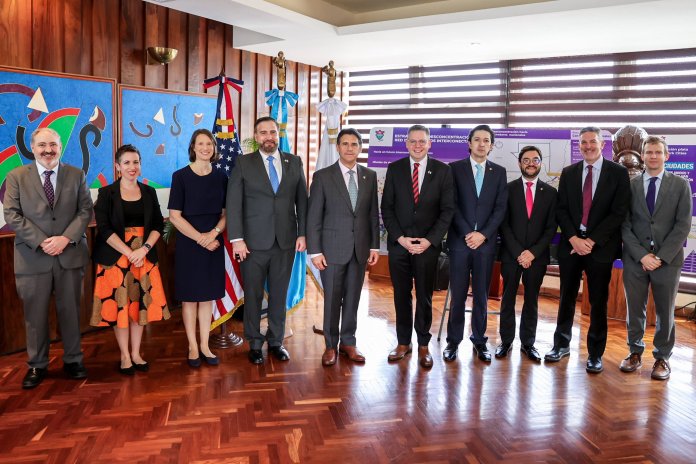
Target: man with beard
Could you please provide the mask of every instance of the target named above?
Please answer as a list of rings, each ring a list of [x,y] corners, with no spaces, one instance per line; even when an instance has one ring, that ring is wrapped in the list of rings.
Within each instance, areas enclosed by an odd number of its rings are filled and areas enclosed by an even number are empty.
[[[39,385],[45,377],[49,361],[49,331],[48,314],[50,297],[53,293],[64,350],[63,369],[71,379],[84,379],[88,375],[83,364],[79,316],[84,268],[89,258],[85,232],[92,215],[92,202],[83,171],[60,162],[62,146],[60,136],[51,128],[39,128],[31,134],[31,149],[36,162],[16,168],[8,174],[4,202],[4,215],[6,222],[15,232],[14,268],[17,292],[23,302],[26,331],[29,369],[23,380],[23,389],[30,389]]]
[[[522,308],[519,333],[521,344],[521,350],[530,360],[538,362],[542,359],[534,346],[538,314],[538,295],[550,259],[549,246],[557,227],[555,216],[557,190],[537,178],[541,170],[542,156],[541,151],[536,146],[525,146],[519,153],[518,160],[522,176],[508,184],[508,200],[507,211],[500,229],[502,240],[501,269],[504,285],[503,295],[500,310],[500,328],[501,344],[496,348],[495,358],[505,358],[511,349],[515,334],[515,306],[520,277],[524,287],[524,300]]]
[[[620,364],[620,369],[625,372],[633,372],[642,366],[641,357],[645,347],[643,340],[645,330],[648,287],[652,289],[657,321],[653,344],[653,356],[655,360],[651,375],[655,380],[667,380],[670,376],[671,370],[669,361],[675,342],[674,308],[684,257],[683,245],[691,228],[692,212],[692,198],[691,189],[688,180],[665,171],[665,163],[669,158],[669,150],[665,141],[654,135],[645,140],[642,151],[642,157],[645,164],[645,172],[631,180],[631,191],[632,195],[630,211],[622,227],[624,272],[623,279],[626,293],[628,342],[630,353]]]
[[[443,353],[444,360],[450,362],[456,360],[458,347],[463,338],[465,316],[465,306],[470,280],[472,284],[473,303],[470,338],[479,359],[485,362],[492,361],[485,334],[487,323],[487,300],[495,254],[498,229],[504,217],[507,205],[507,181],[505,168],[486,159],[492,150],[495,136],[491,128],[486,125],[479,125],[471,130],[468,136],[470,157],[451,163],[454,186],[455,212],[448,234],[447,243],[450,257],[451,309],[447,329],[447,345]]]
[[[557,362],[569,355],[576,301],[583,271],[586,275],[590,306],[590,325],[587,336],[588,357],[586,367],[587,373],[598,373],[603,370],[602,357],[605,350],[607,337],[607,305],[613,261],[621,255],[621,227],[629,207],[631,193],[628,172],[625,167],[603,158],[602,151],[604,144],[600,129],[596,127],[586,127],[580,130],[579,149],[584,159],[564,168],[560,178],[558,193],[557,218],[562,235],[558,253],[560,276],[560,299],[553,348],[545,356],[546,362]]]
[[[259,146],[257,151],[239,158],[229,180],[226,205],[228,232],[235,256],[241,263],[245,299],[244,320],[244,334],[250,346],[248,357],[252,364],[263,364],[262,347],[265,339],[268,343],[268,350],[278,361],[287,361],[291,357],[282,344],[285,331],[286,308],[285,303],[295,252],[306,250],[305,236],[307,205],[307,191],[303,165],[300,158],[291,154],[278,151],[279,129],[277,122],[271,117],[262,117],[255,122],[254,137]],[[260,331],[261,308],[266,280],[268,284],[268,328],[265,338]]]

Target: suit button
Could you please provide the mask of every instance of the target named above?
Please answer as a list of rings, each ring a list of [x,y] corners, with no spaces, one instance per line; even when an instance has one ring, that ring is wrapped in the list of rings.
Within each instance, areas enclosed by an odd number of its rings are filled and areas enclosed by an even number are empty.
[[[654,225],[654,221],[651,221],[651,225]]]
[[[55,217],[51,219],[54,221],[57,219]]]

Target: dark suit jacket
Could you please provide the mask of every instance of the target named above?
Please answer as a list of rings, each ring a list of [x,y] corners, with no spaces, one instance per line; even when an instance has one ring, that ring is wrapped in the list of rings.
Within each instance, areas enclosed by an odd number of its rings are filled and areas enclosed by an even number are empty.
[[[506,212],[507,204],[507,177],[505,168],[490,161],[486,161],[486,169],[480,194],[477,198],[471,161],[470,157],[450,164],[454,181],[455,210],[452,223],[449,230],[447,242],[449,250],[468,250],[465,240],[465,236],[474,230],[476,224],[477,230],[485,236],[487,241],[477,249],[484,253],[494,253],[498,230]]]
[[[13,169],[6,178],[6,191],[3,204],[5,221],[15,232],[15,242],[14,265],[15,274],[32,274],[50,272],[55,258],[44,253],[40,246],[44,239],[53,236],[65,236],[76,245],[68,245],[58,257],[61,266],[66,269],[73,269],[85,266],[89,259],[85,230],[92,216],[92,202],[83,171],[67,164],[60,163],[57,176],[57,189],[55,193],[54,208],[50,209],[35,162]]]
[[[388,234],[387,243],[389,253],[409,254],[397,241],[401,236],[426,238],[432,246],[439,249],[443,238],[451,222],[454,211],[453,181],[450,166],[428,156],[427,166],[419,166],[426,171],[419,195],[419,201],[416,206],[413,198],[412,177],[409,156],[389,164],[387,171],[381,205],[382,218]]]
[[[650,215],[645,198],[645,193],[642,176],[637,176],[630,181],[632,197],[630,209],[622,228],[623,248],[623,261],[630,259],[637,263],[646,255],[651,253],[650,240],[655,243],[655,253],[666,265],[682,267],[684,260],[684,250],[683,245],[691,228],[692,212],[692,194],[689,182],[682,178],[666,171],[663,176],[653,214]]]
[[[228,236],[230,240],[240,238],[244,239],[249,250],[269,250],[277,239],[280,249],[294,248],[297,237],[306,235],[307,189],[302,160],[298,157],[288,153],[280,153],[282,173],[278,191],[274,194],[261,154],[257,151],[238,158],[229,180],[226,205]]]
[[[550,259],[549,245],[557,229],[556,216],[557,190],[538,179],[531,217],[528,217],[526,203],[526,186],[522,177],[508,183],[508,205],[506,214],[500,228],[502,240],[501,261],[506,262],[516,262],[520,254],[525,250],[529,250],[535,257],[534,264],[548,264]]]
[[[621,249],[621,226],[628,211],[631,196],[628,171],[622,166],[604,158],[599,180],[593,198],[587,226],[587,236],[595,242],[591,255],[598,262],[610,262],[619,257]],[[568,257],[572,249],[569,240],[572,236],[580,234],[580,225],[582,218],[582,182],[583,160],[563,168],[559,184],[558,195],[557,218],[562,234],[562,239],[559,246],[559,258]]]
[[[121,240],[125,241],[125,232],[123,202],[120,193],[120,179],[113,183],[99,189],[97,201],[94,206],[95,216],[97,227],[97,233],[93,251],[93,260],[97,263],[110,266],[116,263],[122,254],[106,243],[111,234],[116,234]],[[164,225],[159,203],[155,189],[150,186],[138,182],[143,200],[144,212],[144,242],[152,231],[156,231],[162,234]],[[147,259],[152,263],[157,263],[158,259],[156,248],[154,246],[147,254]]]
[[[358,262],[363,264],[368,260],[370,249],[379,249],[379,219],[376,174],[373,170],[357,165],[357,175],[358,195],[355,212],[353,212],[347,188],[338,163],[315,172],[312,181],[307,220],[307,246],[309,255],[322,253],[329,264],[347,264],[355,253]]]

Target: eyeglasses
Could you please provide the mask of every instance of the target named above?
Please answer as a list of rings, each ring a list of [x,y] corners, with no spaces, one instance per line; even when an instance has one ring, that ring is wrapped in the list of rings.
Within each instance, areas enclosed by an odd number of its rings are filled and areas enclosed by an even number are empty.
[[[427,144],[428,142],[429,141],[424,139],[418,140],[409,139],[408,142],[409,144],[414,145],[421,145],[423,146]]]
[[[525,158],[521,160],[522,164],[527,165],[531,164],[535,165],[539,165],[541,164],[541,160],[540,158],[536,158],[528,159],[530,158]]]

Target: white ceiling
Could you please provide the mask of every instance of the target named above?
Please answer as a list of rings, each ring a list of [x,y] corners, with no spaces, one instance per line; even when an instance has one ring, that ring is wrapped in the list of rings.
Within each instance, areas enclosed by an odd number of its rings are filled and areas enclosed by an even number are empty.
[[[510,59],[684,48],[696,47],[696,0],[564,0],[509,2],[513,6],[499,6],[501,2],[491,2],[497,7],[489,8],[467,9],[469,1],[460,0],[458,11],[438,14],[437,11],[452,11],[453,0],[433,1],[414,6],[412,0],[405,6],[394,7],[395,1],[373,0],[374,11],[366,11],[362,1],[360,13],[353,13],[337,6],[346,3],[328,0],[176,0],[145,0],[192,14],[234,25],[234,47],[268,55],[276,55],[281,49],[288,60],[323,66],[332,58],[339,70],[490,61]],[[313,11],[307,8],[316,8],[316,13],[310,16],[295,11]],[[328,22],[313,18],[337,18]],[[277,4],[294,5],[292,10]],[[357,24],[342,26],[333,24]]]

